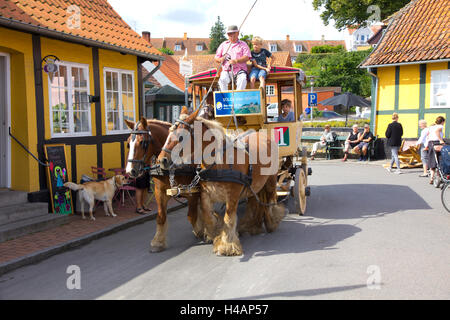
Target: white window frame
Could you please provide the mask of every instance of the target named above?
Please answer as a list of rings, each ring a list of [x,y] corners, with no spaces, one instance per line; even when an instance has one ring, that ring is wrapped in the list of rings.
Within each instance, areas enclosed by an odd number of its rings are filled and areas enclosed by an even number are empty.
[[[430,108],[442,109],[443,108],[450,108],[450,69],[443,69],[441,70],[435,70],[431,71],[430,90]],[[434,82],[438,73],[442,73],[445,79],[445,74],[447,74],[447,86],[446,90],[441,91],[444,96],[444,99],[446,99],[446,105],[444,106],[437,106],[435,103],[436,97],[434,94],[434,90],[435,86],[442,83],[443,82],[438,83]]]
[[[174,49],[174,51],[181,51],[182,49],[180,44],[175,44]]]
[[[270,44],[269,47],[269,51],[272,52],[277,52],[277,44]]]
[[[303,48],[301,44],[298,44],[294,45],[295,52],[303,52]],[[300,50],[297,49],[300,48]]]
[[[133,121],[136,122],[136,95],[135,76],[135,72],[131,70],[120,69],[112,68],[105,67],[103,71],[104,85],[104,90],[105,112],[105,126],[107,135],[111,135],[129,133],[129,128],[125,127],[121,130],[108,130],[108,114],[107,95],[107,91],[106,72],[113,72],[118,73],[118,77],[119,105],[119,123],[123,126],[123,119],[124,111],[123,113],[122,94],[122,74],[127,74],[132,76],[133,94]]]
[[[92,136],[91,104],[89,102],[88,119],[89,127],[89,131],[85,132],[74,132],[73,106],[71,96],[73,92],[73,86],[71,74],[72,74],[72,67],[74,67],[82,69],[86,69],[87,92],[87,96],[89,97],[91,93],[90,90],[90,72],[88,64],[83,64],[65,61],[56,61],[55,63],[58,67],[62,65],[66,67],[68,72],[67,76],[68,80],[68,84],[69,100],[68,98],[69,106],[69,133],[54,133],[53,128],[53,117],[52,94],[52,85],[51,80],[49,74],[47,77],[48,81],[49,99],[49,115],[51,134],[51,138],[71,137]]]
[[[266,85],[266,95],[269,96],[275,96],[275,86],[273,85]]]
[[[204,49],[203,50],[203,45],[196,45],[196,51],[203,51]]]

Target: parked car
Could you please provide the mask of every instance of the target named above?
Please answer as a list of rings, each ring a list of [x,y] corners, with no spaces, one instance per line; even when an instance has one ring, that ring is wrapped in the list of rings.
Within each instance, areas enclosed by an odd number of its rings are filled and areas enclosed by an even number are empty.
[[[267,106],[267,114],[268,118],[277,118],[279,114],[278,103],[272,103]]]

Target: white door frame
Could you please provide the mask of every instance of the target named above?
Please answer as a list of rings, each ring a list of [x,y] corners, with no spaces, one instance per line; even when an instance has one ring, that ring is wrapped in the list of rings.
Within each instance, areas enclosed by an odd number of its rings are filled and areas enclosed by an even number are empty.
[[[5,78],[6,82],[6,112],[5,116],[6,120],[5,132],[4,132],[6,140],[6,151],[7,155],[6,162],[6,187],[11,189],[11,140],[8,133],[8,129],[11,125],[11,83],[10,60],[10,55],[7,53],[0,52],[0,56],[4,57],[6,62],[5,66],[6,70]]]

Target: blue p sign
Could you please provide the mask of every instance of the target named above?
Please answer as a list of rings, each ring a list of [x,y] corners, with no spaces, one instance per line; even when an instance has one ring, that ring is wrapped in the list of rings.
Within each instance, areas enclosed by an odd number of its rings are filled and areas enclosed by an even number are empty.
[[[309,93],[308,96],[308,106],[312,107],[317,106],[317,93]]]

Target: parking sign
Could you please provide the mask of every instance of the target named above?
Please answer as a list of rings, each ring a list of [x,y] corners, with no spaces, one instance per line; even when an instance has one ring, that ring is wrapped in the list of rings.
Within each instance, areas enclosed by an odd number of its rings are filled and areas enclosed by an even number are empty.
[[[308,106],[313,107],[317,106],[317,97],[318,99],[317,93],[309,93],[308,96]]]

